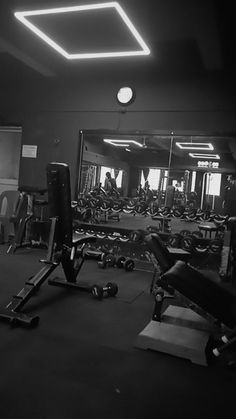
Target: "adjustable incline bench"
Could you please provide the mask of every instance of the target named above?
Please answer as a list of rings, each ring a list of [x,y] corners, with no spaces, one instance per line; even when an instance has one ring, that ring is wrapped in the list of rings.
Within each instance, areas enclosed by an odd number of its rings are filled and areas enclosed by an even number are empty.
[[[56,268],[61,264],[65,275],[65,279],[56,278],[49,280],[49,284],[73,288],[93,293],[93,289],[91,286],[85,287],[80,286],[76,279],[85,259],[83,252],[85,245],[96,240],[95,236],[89,235],[83,236],[73,235],[72,224],[72,217],[71,196],[69,167],[65,164],[61,163],[49,163],[46,168],[47,174],[49,214],[51,219],[51,225],[47,255],[46,260],[40,260],[44,266],[31,278],[26,281],[25,285],[19,293],[15,295],[3,310],[0,310],[0,320],[4,320],[9,322],[14,325],[19,324],[27,326],[34,326],[38,324],[39,316],[30,316],[25,314],[21,311],[26,303],[37,291],[40,287]]]
[[[160,266],[162,272],[153,288],[155,297],[155,305],[152,320],[138,336],[135,346],[144,349],[151,349],[189,359],[193,362],[202,365],[208,365],[207,351],[209,347],[209,340],[214,334],[220,341],[215,348],[210,348],[210,353],[217,356],[236,341],[236,294],[216,281],[210,274],[201,272],[184,261],[175,261],[156,233],[146,235],[145,240],[149,252]],[[162,312],[164,299],[176,297],[180,304],[170,305]]]

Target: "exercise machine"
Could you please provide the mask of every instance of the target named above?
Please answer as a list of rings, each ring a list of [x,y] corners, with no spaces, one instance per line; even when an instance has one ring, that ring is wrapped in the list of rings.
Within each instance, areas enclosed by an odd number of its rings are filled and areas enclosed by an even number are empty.
[[[48,238],[48,221],[44,215],[44,211],[47,207],[48,203],[44,196],[47,191],[47,189],[32,187],[23,186],[19,187],[20,197],[21,200],[18,206],[17,215],[12,216],[12,220],[14,223],[14,236],[6,253],[14,253],[18,248],[35,247],[47,248],[47,241],[44,237]],[[33,229],[37,234],[38,240],[33,240]]]
[[[95,235],[81,235],[73,234],[72,223],[71,191],[70,186],[70,175],[68,165],[61,163],[49,163],[46,169],[47,175],[48,197],[49,215],[51,220],[51,224],[48,249],[46,259],[40,261],[43,265],[42,269],[31,278],[27,280],[24,287],[12,299],[4,309],[0,310],[0,320],[4,320],[9,322],[14,325],[18,324],[26,326],[34,326],[38,324],[39,316],[31,316],[22,312],[23,307],[27,302],[38,290],[45,281],[60,264],[63,269],[65,278],[49,278],[48,284],[58,286],[86,291],[92,294],[93,290],[92,286],[81,286],[77,280],[78,275],[85,260],[84,251],[86,244],[96,241]]]
[[[156,264],[160,265],[160,275],[156,280],[154,289],[155,302],[152,320],[138,336],[135,346],[144,349],[152,349],[189,359],[194,363],[207,366],[209,361],[209,355],[221,353],[230,346],[230,341],[234,342],[236,334],[236,294],[215,280],[210,273],[201,272],[184,261],[175,260],[161,241],[158,235],[153,233],[145,236],[148,250]],[[210,347],[209,343],[213,336],[220,340],[214,349]],[[178,302],[174,305],[162,304],[168,300]],[[168,307],[163,311],[164,305]],[[217,345],[219,345],[219,349],[217,353]]]

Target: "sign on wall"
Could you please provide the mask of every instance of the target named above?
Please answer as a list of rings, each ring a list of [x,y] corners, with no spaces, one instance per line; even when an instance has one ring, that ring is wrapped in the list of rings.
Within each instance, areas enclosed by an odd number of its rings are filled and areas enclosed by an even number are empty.
[[[37,158],[37,145],[23,145],[22,148],[22,157],[31,158]]]

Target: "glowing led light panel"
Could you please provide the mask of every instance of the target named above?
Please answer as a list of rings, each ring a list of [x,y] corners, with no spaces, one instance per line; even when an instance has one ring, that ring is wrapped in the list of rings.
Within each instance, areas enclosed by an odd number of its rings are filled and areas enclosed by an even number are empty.
[[[206,150],[204,151],[210,150],[214,150],[214,148],[212,144],[210,143],[202,143],[184,142],[176,142],[176,145],[180,148],[184,150]]]
[[[189,153],[189,156],[193,158],[204,159],[212,159],[210,160],[214,159],[219,160],[220,158],[221,157],[217,154],[206,154],[202,153],[204,154],[198,153]]]
[[[118,2],[109,2],[107,3],[89,4],[76,6],[55,8],[38,10],[18,12],[14,13],[15,17],[44,41],[67,59],[69,60],[76,59],[103,58],[118,57],[133,56],[150,55],[150,50],[141,36],[123,9]],[[76,53],[70,54],[64,49],[54,40],[48,36],[35,25],[27,19],[31,16],[39,16],[53,14],[75,12],[91,11],[99,9],[107,9],[111,8],[115,9],[138,43],[141,49],[132,51],[127,51],[88,53]]]
[[[130,144],[133,144],[137,146],[142,147],[142,144],[134,140],[129,140],[113,139],[104,139],[103,141],[114,146],[123,147],[129,147]]]

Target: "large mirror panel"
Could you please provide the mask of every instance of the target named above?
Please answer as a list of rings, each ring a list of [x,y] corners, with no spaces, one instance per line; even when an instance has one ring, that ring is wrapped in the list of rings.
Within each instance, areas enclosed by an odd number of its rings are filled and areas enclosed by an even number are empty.
[[[145,180],[157,177],[151,168],[167,169],[168,165],[168,160],[170,145],[170,140],[163,139],[158,141],[152,136],[140,135],[132,133],[128,134],[100,133],[89,134],[83,133],[83,147],[82,168],[80,180],[80,184],[78,189],[80,193],[87,192],[100,183],[103,188],[105,185],[106,172],[110,172],[113,178],[115,178],[119,194],[123,197],[135,197],[138,186],[145,183]],[[156,178],[156,182],[152,185],[158,189],[158,181]]]
[[[196,267],[205,267],[223,272],[227,272],[230,237],[227,222],[230,216],[236,216],[236,139],[233,135],[173,134],[138,132],[113,132],[105,131],[80,131],[80,137],[82,150],[77,182],[76,199],[78,203],[76,216],[83,231],[97,232],[102,248],[106,245],[106,250],[120,254],[124,242],[129,244],[129,255],[139,259],[145,257],[142,247],[133,247],[133,232],[139,230],[157,232],[163,241],[175,251],[179,258],[186,258]]]
[[[115,201],[119,200],[126,214],[130,213],[125,207],[133,207],[136,203],[136,210],[130,212],[132,214],[153,215],[157,212],[172,212],[176,214],[192,210],[200,212],[205,211],[211,211],[221,215],[234,215],[234,199],[231,191],[234,186],[236,159],[235,147],[236,139],[232,136],[168,134],[133,132],[95,131],[81,131],[82,151],[80,171],[78,178],[76,196],[80,198],[92,195],[110,198]]]

